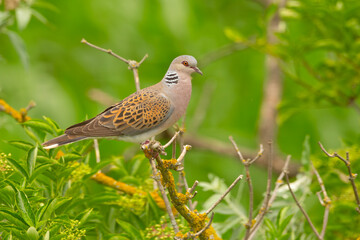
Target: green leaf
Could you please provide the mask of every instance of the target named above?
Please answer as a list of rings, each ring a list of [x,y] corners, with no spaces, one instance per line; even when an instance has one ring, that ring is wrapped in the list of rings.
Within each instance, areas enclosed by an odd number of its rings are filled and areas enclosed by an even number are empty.
[[[29,239],[32,240],[38,240],[39,236],[39,235],[35,227],[31,226],[31,228],[30,226],[26,233]]]
[[[44,120],[51,126],[54,131],[58,134],[63,131],[62,130],[61,128],[60,130],[60,128],[56,122],[50,118],[45,116],[43,116]]]
[[[141,232],[129,223],[118,219],[116,219],[116,221],[124,231],[125,232],[129,235],[131,239],[136,240],[140,240],[144,239],[140,233]]]
[[[5,219],[9,222],[23,229],[24,230],[26,230],[29,226],[20,215],[17,214],[5,209],[0,209],[0,216],[3,216],[3,219]]]
[[[93,210],[92,208],[87,210],[86,211],[82,217],[79,223],[78,227],[79,227],[85,223],[92,212]]]
[[[29,176],[31,177],[32,174],[36,164],[37,152],[38,152],[38,148],[37,146],[33,148],[28,152],[27,160],[27,164]]]
[[[40,139],[30,130],[25,126],[24,127],[25,133],[33,140],[36,142],[40,144]]]
[[[30,127],[38,130],[47,132],[51,134],[53,133],[53,130],[49,124],[44,122],[40,120],[34,119],[32,119],[27,121],[23,123],[22,124],[22,125]]]
[[[22,63],[26,70],[28,68],[29,62],[29,58],[28,54],[26,50],[25,44],[21,37],[15,32],[7,30],[5,33],[7,34],[10,40],[16,51],[19,56]]]
[[[15,14],[17,22],[17,27],[18,25],[19,30],[21,30],[25,29],[29,22],[31,18],[31,11],[30,7],[26,6],[22,6],[17,8],[16,7]]]
[[[29,178],[27,171],[18,163],[17,162],[17,161],[11,158],[6,158],[8,161],[9,162],[27,179]]]
[[[67,153],[61,157],[64,158],[65,162],[71,161],[78,160],[82,158],[83,158],[83,156],[77,153]]]
[[[50,231],[47,231],[43,239],[44,240],[50,240]]]
[[[33,147],[35,146],[32,143],[24,141],[8,141],[9,144],[17,148],[27,151]]]
[[[55,198],[51,200],[47,203],[47,207],[45,208],[44,209],[43,213],[40,214],[39,219],[43,220],[47,220],[51,217],[53,212],[58,208],[64,204],[69,202],[72,198]]]
[[[28,225],[31,226],[35,226],[35,217],[26,194],[23,191],[17,190],[16,198],[17,202],[17,205],[23,218]]]
[[[33,173],[30,177],[29,181],[30,183],[36,179],[36,177],[45,171],[49,168],[55,164],[49,163],[45,163],[47,164],[44,164],[36,168]]]

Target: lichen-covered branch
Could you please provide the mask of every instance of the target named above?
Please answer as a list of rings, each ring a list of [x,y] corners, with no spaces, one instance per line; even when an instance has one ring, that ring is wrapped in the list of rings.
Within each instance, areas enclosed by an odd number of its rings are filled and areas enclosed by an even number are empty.
[[[157,164],[157,167],[161,174],[161,182],[163,186],[167,189],[173,205],[182,217],[187,221],[194,232],[196,233],[202,230],[206,227],[206,223],[207,217],[206,213],[200,213],[196,210],[191,210],[187,207],[186,202],[190,199],[192,194],[189,193],[183,194],[177,191],[176,186],[172,172],[169,170],[177,163],[173,159],[169,160],[165,160],[161,159],[159,152],[161,149],[157,148],[150,142],[142,145],[142,149],[146,157],[150,159],[154,158]],[[199,235],[200,239],[220,239],[211,225],[206,229]],[[186,238],[186,235],[183,235],[180,231],[176,235],[176,239],[182,239]]]
[[[22,123],[31,119],[28,115],[27,116],[29,110],[36,106],[35,102],[31,101],[30,102],[26,108],[22,108],[18,111],[16,110],[8,104],[5,100],[1,99],[0,100],[0,111],[2,111],[8,114],[20,123]]]
[[[133,186],[131,186],[127,184],[116,180],[104,174],[104,173],[99,172],[95,174],[90,178],[102,184],[110,187],[120,191],[126,194],[131,195],[138,194],[145,195],[148,193]],[[154,191],[149,193],[150,195],[154,200],[160,209],[161,208],[162,210],[166,210],[165,202],[164,201],[158,193],[157,191]]]

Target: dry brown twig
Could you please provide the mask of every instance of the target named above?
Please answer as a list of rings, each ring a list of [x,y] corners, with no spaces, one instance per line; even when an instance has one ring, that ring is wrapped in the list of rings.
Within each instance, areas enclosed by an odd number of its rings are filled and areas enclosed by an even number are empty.
[[[253,227],[250,232],[249,238],[247,239],[253,239],[263,220],[270,207],[274,201],[276,197],[277,193],[278,190],[283,183],[282,178],[283,180],[284,175],[284,171],[278,176],[278,177],[276,181],[275,186],[270,196],[268,201],[265,200],[258,214],[255,218],[255,223]],[[287,168],[290,161],[291,156],[289,155],[288,155],[284,165],[284,170]]]
[[[357,174],[353,173],[351,168],[351,164],[348,151],[347,153],[346,151],[346,158],[344,158],[335,152],[332,154],[331,154],[328,152],[326,150],[320,142],[318,142],[319,145],[321,149],[328,157],[333,158],[337,158],[344,162],[347,168],[349,176],[349,180],[352,186],[356,202],[357,206],[356,210],[359,214],[360,212],[360,200],[357,188],[354,180],[357,176]]]
[[[287,169],[284,169],[284,173],[287,185],[290,192],[296,204],[306,219],[311,228],[319,240],[323,240],[325,235],[326,227],[327,227],[328,219],[331,203],[331,201],[327,194],[323,181],[320,175],[311,162],[312,168],[316,176],[323,194],[324,198],[322,200],[319,193],[317,193],[318,199],[319,197],[319,202],[325,207],[322,228],[320,234],[319,233],[312,222],[310,218],[303,207],[301,205],[293,191],[291,187],[289,177],[287,171]]]
[[[249,169],[250,165],[255,162],[255,161],[261,157],[264,151],[263,147],[260,143],[260,149],[257,155],[252,159],[244,159],[244,158],[232,136],[228,136],[233,145],[239,157],[245,168],[246,174],[246,179],[248,184],[249,190],[249,214],[248,221],[245,225],[246,229],[245,238],[243,239],[248,239],[250,235],[250,231],[253,226],[253,188]]]

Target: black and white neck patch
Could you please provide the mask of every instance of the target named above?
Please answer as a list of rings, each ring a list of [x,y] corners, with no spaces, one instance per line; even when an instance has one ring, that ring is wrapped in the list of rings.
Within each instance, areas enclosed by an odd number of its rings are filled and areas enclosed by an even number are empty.
[[[165,82],[170,85],[173,84],[177,84],[179,80],[179,78],[177,72],[173,71],[168,71],[165,76]]]

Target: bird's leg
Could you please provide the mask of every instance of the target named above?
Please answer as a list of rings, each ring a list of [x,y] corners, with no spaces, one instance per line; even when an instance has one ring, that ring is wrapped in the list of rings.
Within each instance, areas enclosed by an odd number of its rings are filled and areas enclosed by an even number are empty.
[[[147,149],[150,155],[155,158],[159,155],[157,154],[166,155],[168,154],[165,152],[163,147],[159,141],[153,140],[146,140],[145,142],[141,144],[141,148],[144,150],[145,149]]]

